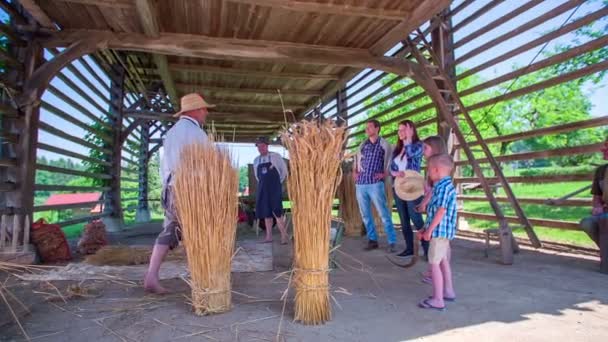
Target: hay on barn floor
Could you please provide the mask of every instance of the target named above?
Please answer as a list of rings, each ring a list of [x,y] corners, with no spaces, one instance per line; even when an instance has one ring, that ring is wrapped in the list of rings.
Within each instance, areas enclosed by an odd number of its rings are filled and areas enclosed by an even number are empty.
[[[333,122],[327,120],[323,123],[303,121],[292,125],[280,136],[290,155],[290,171],[288,189],[292,207],[294,234],[294,284],[296,289],[295,304],[295,319],[305,324],[321,324],[330,319],[331,314],[328,273],[331,215],[334,195],[340,181],[341,173],[340,165],[343,153],[342,148],[345,138],[346,127],[336,127]]]
[[[195,144],[185,148],[182,153],[180,163],[176,173],[174,186],[177,212],[181,226],[183,241],[186,252],[191,278],[189,282],[192,292],[192,304],[196,314],[203,315],[223,312],[229,310],[231,303],[231,264],[235,243],[238,207],[238,173],[231,164],[231,158],[229,153],[210,144],[203,145]]]
[[[152,251],[152,247],[141,247],[118,245],[112,246],[105,246],[98,250],[95,254],[87,256],[84,261],[86,263],[98,266],[124,266],[148,264]],[[180,261],[185,260],[185,252],[181,246],[168,253],[165,261]]]

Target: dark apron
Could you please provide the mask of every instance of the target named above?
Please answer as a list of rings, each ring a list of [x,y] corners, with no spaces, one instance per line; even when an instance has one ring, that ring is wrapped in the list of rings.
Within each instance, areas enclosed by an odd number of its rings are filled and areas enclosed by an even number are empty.
[[[259,180],[256,192],[256,218],[261,219],[283,216],[282,197],[282,187],[279,173],[270,161],[265,163],[260,163],[257,168],[257,175]]]

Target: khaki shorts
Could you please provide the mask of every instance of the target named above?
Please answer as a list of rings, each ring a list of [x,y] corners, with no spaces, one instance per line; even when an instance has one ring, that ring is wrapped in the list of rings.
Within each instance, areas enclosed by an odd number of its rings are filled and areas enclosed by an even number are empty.
[[[449,244],[450,240],[446,238],[432,238],[430,242],[430,246],[428,254],[428,260],[429,264],[439,264],[445,257],[446,259],[449,249]]]
[[[156,244],[169,246],[172,249],[178,246],[181,239],[181,231],[177,216],[175,205],[175,201],[173,193],[173,187],[168,186],[161,192],[161,203],[165,212],[164,216],[163,229],[156,240]]]

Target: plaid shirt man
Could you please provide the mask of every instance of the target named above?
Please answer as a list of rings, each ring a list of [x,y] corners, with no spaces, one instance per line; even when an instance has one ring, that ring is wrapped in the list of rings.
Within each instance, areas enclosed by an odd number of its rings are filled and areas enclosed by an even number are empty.
[[[382,181],[382,179],[378,180],[374,179],[375,174],[384,172],[385,149],[381,146],[379,138],[374,144],[368,138],[361,148],[361,171],[357,179],[356,184],[373,184]]]
[[[445,215],[439,224],[433,231],[432,238],[446,238],[450,240],[454,238],[456,233],[457,213],[456,191],[450,176],[443,178],[434,185],[433,190],[432,197],[428,206],[427,226],[431,223],[439,208],[445,208],[446,212]]]

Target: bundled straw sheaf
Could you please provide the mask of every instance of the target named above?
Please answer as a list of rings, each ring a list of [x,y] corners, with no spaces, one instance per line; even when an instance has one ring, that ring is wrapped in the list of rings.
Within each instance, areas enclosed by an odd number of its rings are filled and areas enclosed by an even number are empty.
[[[196,314],[203,315],[224,312],[231,308],[231,261],[235,243],[238,203],[238,174],[231,164],[231,159],[228,151],[220,149],[212,144],[195,144],[182,149],[180,165],[176,171],[174,189],[176,207],[191,277],[189,283],[192,293],[192,304]]]
[[[345,225],[345,235],[350,236],[360,236],[363,228],[363,224],[356,196],[356,192],[355,181],[352,176],[352,163],[349,165],[342,165],[343,173],[342,181],[337,191],[337,196],[340,202],[339,215],[343,220]]]
[[[290,160],[290,171],[288,189],[291,202],[294,231],[294,283],[296,291],[295,302],[295,319],[305,324],[321,324],[331,318],[328,270],[331,214],[334,195],[341,178],[340,163],[343,155],[342,150],[345,138],[345,127],[337,127],[331,120],[323,123],[303,121],[290,126],[281,136],[283,144],[289,152]]]

